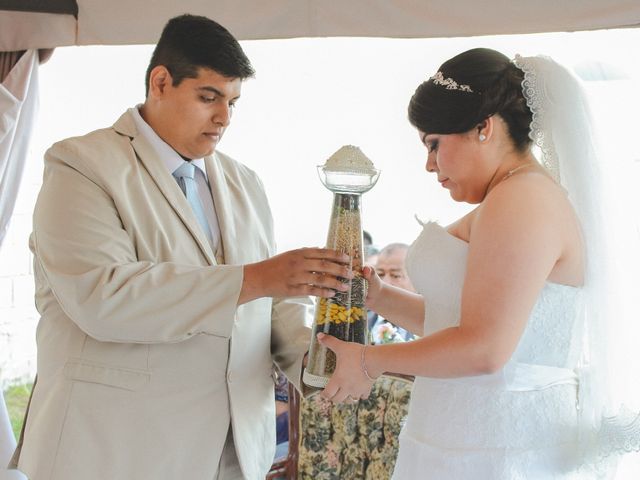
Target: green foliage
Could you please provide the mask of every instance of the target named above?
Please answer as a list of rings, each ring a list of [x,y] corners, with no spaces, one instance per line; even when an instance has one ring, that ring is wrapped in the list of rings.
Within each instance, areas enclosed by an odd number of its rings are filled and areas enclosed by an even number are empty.
[[[4,397],[7,407],[13,431],[16,438],[18,440],[22,426],[24,415],[26,409],[33,384],[29,383],[30,384],[15,385],[8,388],[4,392]]]

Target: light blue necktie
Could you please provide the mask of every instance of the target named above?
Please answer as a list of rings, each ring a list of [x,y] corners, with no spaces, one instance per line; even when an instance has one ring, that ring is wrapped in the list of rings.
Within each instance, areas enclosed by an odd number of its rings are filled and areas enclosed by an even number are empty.
[[[195,165],[189,162],[185,161],[182,165],[173,172],[173,174],[191,206],[194,213],[212,248],[214,248],[213,240],[210,229],[197,189],[197,185],[195,179]]]

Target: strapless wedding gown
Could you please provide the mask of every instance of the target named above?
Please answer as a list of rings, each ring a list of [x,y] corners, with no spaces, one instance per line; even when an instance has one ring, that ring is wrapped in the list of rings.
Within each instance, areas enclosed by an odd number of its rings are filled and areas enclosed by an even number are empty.
[[[507,480],[585,479],[590,477],[577,472],[578,398],[578,379],[574,370],[580,353],[572,341],[581,304],[581,289],[547,282],[534,307],[523,335],[512,357],[503,369],[494,374],[452,379],[415,378],[408,417],[400,435],[400,448],[393,476],[393,480]],[[409,251],[406,264],[413,285],[427,299],[424,331],[425,335],[459,324],[461,294],[466,264],[468,245],[435,223],[427,223]]]

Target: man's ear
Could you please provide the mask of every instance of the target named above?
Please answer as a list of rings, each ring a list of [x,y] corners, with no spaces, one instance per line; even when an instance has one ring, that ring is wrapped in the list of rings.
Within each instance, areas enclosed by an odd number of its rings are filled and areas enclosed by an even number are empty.
[[[152,69],[149,75],[149,96],[156,97],[161,97],[165,92],[168,86],[172,85],[172,77],[170,73],[166,67],[162,65],[158,65]]]

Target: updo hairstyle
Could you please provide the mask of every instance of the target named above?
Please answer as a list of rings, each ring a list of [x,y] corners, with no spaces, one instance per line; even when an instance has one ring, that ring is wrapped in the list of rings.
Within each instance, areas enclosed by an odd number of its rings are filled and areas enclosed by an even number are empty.
[[[517,150],[524,151],[532,145],[529,135],[532,116],[522,92],[523,72],[518,68],[503,54],[494,50],[482,48],[476,48],[462,53],[445,62],[438,70],[440,81],[431,78],[419,85],[409,103],[408,116],[412,125],[426,134],[447,134],[468,132],[490,116],[499,114],[508,126],[508,132]]]

